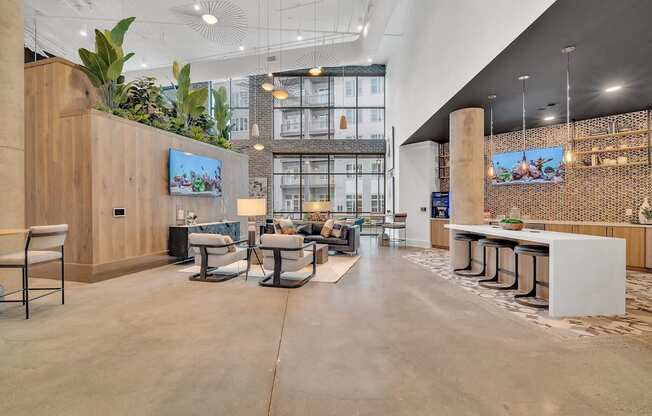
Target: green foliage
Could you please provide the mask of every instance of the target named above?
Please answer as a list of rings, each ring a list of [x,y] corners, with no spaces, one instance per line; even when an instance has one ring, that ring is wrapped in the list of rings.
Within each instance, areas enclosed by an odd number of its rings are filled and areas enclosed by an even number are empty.
[[[521,224],[525,223],[523,221],[519,219],[510,218],[506,218],[500,221],[501,223],[510,224]]]
[[[179,117],[183,118],[186,126],[190,126],[191,120],[199,117],[206,111],[205,104],[208,98],[208,88],[201,88],[193,90],[190,89],[191,84],[190,75],[190,64],[187,64],[182,67],[176,60],[173,64],[173,76],[177,82],[176,89],[176,98],[173,105]]]
[[[156,82],[156,78],[152,77],[141,77],[131,82],[131,87],[128,91],[126,99],[119,108],[128,109],[132,112],[149,116],[152,122],[157,121],[162,121],[172,114],[172,110],[166,105],[166,101],[161,91],[161,87]]]
[[[93,85],[102,91],[103,104],[112,109],[118,108],[126,99],[131,83],[125,84],[122,74],[124,64],[135,54],[129,53],[125,55],[122,46],[125,33],[136,17],[130,17],[119,21],[112,30],[101,31],[95,28],[95,53],[84,48],[79,49],[79,55],[83,65],[79,66],[87,76]]]
[[[217,91],[213,90],[214,106],[214,111],[213,115],[216,124],[217,136],[229,140],[232,127],[231,120],[232,113],[230,107],[227,102],[227,91],[225,87],[221,86]]]
[[[648,220],[652,220],[652,208],[643,208],[642,211],[643,216]]]

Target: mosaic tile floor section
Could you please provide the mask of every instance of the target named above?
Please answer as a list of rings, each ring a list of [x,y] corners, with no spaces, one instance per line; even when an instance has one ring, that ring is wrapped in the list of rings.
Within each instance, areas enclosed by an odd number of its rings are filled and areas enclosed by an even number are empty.
[[[403,256],[408,260],[432,272],[442,278],[454,282],[466,290],[490,301],[502,308],[542,328],[558,328],[578,337],[589,337],[603,335],[652,335],[652,274],[632,271],[627,271],[626,302],[626,315],[622,317],[594,317],[555,319],[547,317],[547,310],[528,307],[517,303],[513,299],[514,291],[494,290],[481,287],[476,282],[477,278],[459,276],[451,272],[449,254],[448,250],[431,249]]]

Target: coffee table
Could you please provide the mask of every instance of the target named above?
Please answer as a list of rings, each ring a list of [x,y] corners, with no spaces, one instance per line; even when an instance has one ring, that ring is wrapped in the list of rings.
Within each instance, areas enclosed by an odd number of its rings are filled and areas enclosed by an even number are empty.
[[[316,244],[315,248],[316,262],[318,264],[323,264],[327,262],[329,256],[328,251],[328,245],[326,244]],[[312,251],[312,248],[308,248],[305,250],[309,251]]]

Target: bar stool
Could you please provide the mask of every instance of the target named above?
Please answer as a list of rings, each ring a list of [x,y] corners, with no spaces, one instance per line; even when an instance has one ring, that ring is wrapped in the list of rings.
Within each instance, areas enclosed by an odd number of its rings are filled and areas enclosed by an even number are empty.
[[[536,294],[536,290],[538,286],[548,287],[547,283],[539,282],[537,280],[537,257],[549,257],[549,249],[547,246],[531,245],[518,245],[513,249],[516,257],[516,262],[518,262],[518,255],[533,256],[533,277],[532,288],[527,292],[515,294],[515,300],[522,305],[539,308],[548,308],[548,301],[537,297]],[[518,274],[516,274],[516,279],[518,282]]]
[[[513,250],[518,244],[517,242],[510,240],[484,238],[478,241],[478,245],[483,248],[483,253],[486,253],[487,248],[495,248],[495,272],[492,277],[485,279],[478,280],[479,285],[488,288],[502,290],[507,290],[516,289],[518,285],[518,266],[516,261],[514,282],[508,283],[499,282],[500,264],[500,249],[508,249]],[[482,255],[486,257],[486,254]]]
[[[476,234],[466,233],[459,233],[454,235],[454,240],[459,241],[468,242],[468,249],[469,261],[466,267],[452,270],[457,274],[463,276],[479,276],[485,273],[485,263],[484,250],[483,253],[482,270],[479,272],[472,272],[472,243],[481,240],[484,236]]]

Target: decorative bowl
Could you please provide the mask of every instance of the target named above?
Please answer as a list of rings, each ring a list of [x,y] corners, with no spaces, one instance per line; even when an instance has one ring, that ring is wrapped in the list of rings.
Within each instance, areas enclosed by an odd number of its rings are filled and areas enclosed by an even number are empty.
[[[522,230],[523,229],[525,224],[523,223],[500,223],[501,228],[505,230],[518,231]]]

